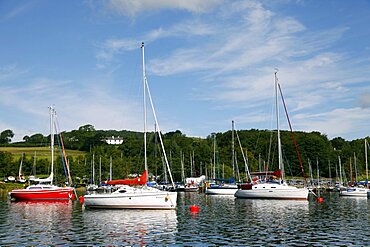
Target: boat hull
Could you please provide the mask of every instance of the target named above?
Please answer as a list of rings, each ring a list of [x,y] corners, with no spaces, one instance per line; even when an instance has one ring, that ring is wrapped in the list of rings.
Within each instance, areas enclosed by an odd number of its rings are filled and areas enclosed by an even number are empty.
[[[237,185],[227,185],[223,186],[210,186],[206,188],[205,193],[209,195],[234,195],[238,189]]]
[[[88,208],[106,208],[129,209],[176,209],[177,203],[177,192],[155,191],[144,191],[138,190],[134,192],[118,193],[97,194],[85,195],[84,198],[84,206]]]
[[[302,188],[297,188],[293,186],[289,186],[285,184],[258,184],[253,186],[249,189],[240,189],[235,192],[235,197],[239,198],[254,199],[266,199],[287,200],[308,200],[308,193],[309,193],[308,189]]]
[[[348,189],[340,191],[340,196],[355,197],[367,197],[368,189],[364,188],[348,188]]]
[[[73,195],[73,188],[69,187],[64,187],[62,188],[52,189],[48,189],[42,190],[44,189],[37,190],[19,189],[10,191],[9,193],[10,197],[12,200],[21,201],[25,201],[46,200],[59,200],[66,201],[72,199]]]

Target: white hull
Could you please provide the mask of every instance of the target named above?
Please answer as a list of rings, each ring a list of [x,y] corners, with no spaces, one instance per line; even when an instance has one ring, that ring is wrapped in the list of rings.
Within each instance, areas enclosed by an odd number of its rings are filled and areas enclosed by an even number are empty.
[[[157,189],[153,188],[136,188],[125,186],[112,193],[111,193],[84,195],[84,206],[90,208],[109,208],[132,209],[175,209],[177,205],[177,192],[173,192],[161,191]]]
[[[340,196],[357,197],[367,197],[367,195],[368,189],[364,188],[352,187],[354,188],[348,188],[344,190],[340,191]]]
[[[259,184],[253,185],[251,189],[240,189],[235,192],[235,197],[239,198],[256,199],[267,199],[288,200],[308,200],[308,195],[309,191],[305,188],[297,188],[293,186],[290,186],[286,184],[266,183]]]
[[[226,186],[211,187],[207,187],[205,191],[206,194],[213,195],[234,195],[238,189],[237,186],[238,185],[224,185]]]

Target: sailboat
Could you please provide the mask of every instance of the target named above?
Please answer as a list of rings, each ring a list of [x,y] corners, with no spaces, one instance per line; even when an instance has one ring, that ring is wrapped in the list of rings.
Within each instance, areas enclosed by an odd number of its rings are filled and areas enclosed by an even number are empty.
[[[50,145],[51,149],[51,172],[48,178],[42,179],[36,179],[32,181],[37,182],[39,184],[31,185],[24,189],[15,189],[10,192],[9,191],[10,199],[18,201],[41,200],[69,200],[74,198],[74,191],[72,187],[60,187],[53,184],[54,172],[54,145],[55,117],[56,113],[54,108],[49,106],[50,114],[50,119],[51,141]]]
[[[26,182],[26,178],[25,180],[22,169],[23,161],[24,157],[24,153],[23,152],[20,163],[19,172],[17,180],[17,182],[21,183],[25,183]]]
[[[369,191],[368,186],[368,172],[367,153],[367,141],[365,137],[365,156],[366,174],[366,179],[365,186],[363,187],[357,186],[353,186],[347,187],[343,190],[340,191],[340,196],[362,197],[367,197],[368,191]]]
[[[143,76],[144,92],[143,96],[144,110],[144,161],[145,169],[143,174],[138,178],[130,181],[128,180],[114,181],[108,182],[115,186],[112,193],[96,194],[91,194],[85,195],[83,199],[85,208],[109,208],[132,209],[176,209],[177,205],[177,192],[164,191],[151,187],[147,186],[148,171],[147,158],[146,133],[146,96],[148,93],[153,114],[156,124],[163,153],[163,154],[170,177],[173,188],[175,188],[169,164],[167,158],[157,119],[154,108],[145,71],[144,42],[141,46],[142,54],[142,62]]]
[[[235,182],[235,163],[234,165],[235,160],[234,139],[234,121],[232,121],[232,162],[233,176],[232,178],[227,180],[223,179],[216,179],[216,183],[207,183],[206,190],[205,188],[205,193],[211,195],[234,195],[238,188],[237,184]]]
[[[289,185],[285,182],[284,165],[282,159],[282,152],[280,136],[279,116],[278,97],[278,89],[277,70],[275,73],[275,95],[277,126],[278,155],[279,169],[277,172],[269,173],[265,172],[265,180],[255,180],[250,184],[243,185],[235,192],[235,197],[239,198],[258,199],[273,199],[296,200],[308,200],[308,194],[309,192],[307,188],[298,188],[294,186]],[[267,179],[267,177],[273,177],[277,179],[271,180]]]

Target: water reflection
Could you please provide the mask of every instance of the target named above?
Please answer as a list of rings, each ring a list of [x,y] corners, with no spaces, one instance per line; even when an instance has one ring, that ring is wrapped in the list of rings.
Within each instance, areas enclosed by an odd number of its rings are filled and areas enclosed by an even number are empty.
[[[85,243],[99,243],[103,245],[125,246],[166,245],[174,243],[174,238],[177,232],[177,216],[175,210],[93,210],[85,210],[83,216],[83,223],[85,227],[89,231]]]
[[[84,210],[78,202],[54,203],[10,203],[6,201],[0,201],[0,246],[7,246],[150,246],[370,246],[369,221],[370,200],[363,198],[355,198],[339,197],[338,193],[327,193],[322,195],[324,202],[319,204],[314,196],[308,201],[253,200],[243,199],[236,199],[231,196],[214,196],[196,193],[178,193],[178,209],[166,211],[158,210]],[[195,214],[190,212],[189,206],[194,204],[200,207],[199,213]]]
[[[2,245],[11,245],[13,244],[21,246],[26,244],[30,246],[39,245],[54,245],[60,243],[64,243],[67,241],[59,233],[70,227],[71,223],[72,202],[8,202],[8,209],[5,221],[1,222],[0,229],[1,229],[0,238],[2,242]],[[2,206],[5,206],[4,202]]]

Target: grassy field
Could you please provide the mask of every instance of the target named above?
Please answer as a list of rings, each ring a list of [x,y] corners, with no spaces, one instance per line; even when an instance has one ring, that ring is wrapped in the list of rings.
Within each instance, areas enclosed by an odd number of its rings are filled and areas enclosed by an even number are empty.
[[[32,156],[32,158],[35,154],[36,151],[36,158],[39,159],[44,159],[42,158],[50,159],[51,157],[50,151],[50,147],[0,147],[0,151],[12,153],[15,160],[17,160],[24,154],[28,157]],[[74,150],[66,150],[67,156],[72,157],[82,155],[86,154],[85,153],[85,152]],[[60,152],[57,146],[54,151],[54,155],[57,156],[61,153]]]

